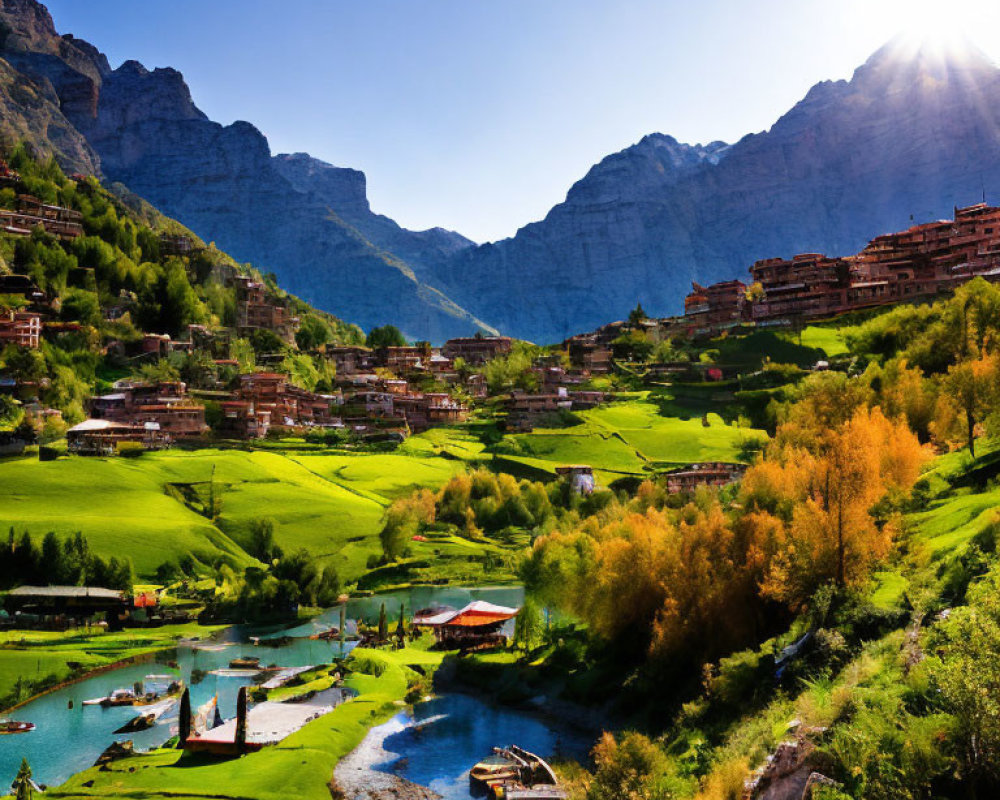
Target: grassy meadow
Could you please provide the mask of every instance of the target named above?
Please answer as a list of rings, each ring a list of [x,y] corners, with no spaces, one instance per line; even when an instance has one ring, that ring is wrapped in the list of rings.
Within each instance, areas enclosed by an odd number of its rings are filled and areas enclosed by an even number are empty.
[[[628,400],[577,413],[582,423],[565,428],[537,429],[528,434],[519,434],[506,437],[505,457],[542,471],[553,472],[557,465],[579,463],[592,465],[603,483],[607,484],[618,478],[645,475],[657,468],[699,461],[740,461],[740,446],[750,437],[761,437],[764,432],[738,428],[707,408],[707,401],[685,400],[689,405],[698,405],[699,411],[682,412],[666,409],[684,416],[664,414],[664,406],[675,402],[667,390],[653,394],[643,391]]]
[[[177,640],[187,638],[205,638],[225,626],[204,626],[193,623],[156,628],[130,629],[119,632],[109,632],[98,629],[75,629],[63,632],[19,630],[0,632],[0,706],[5,698],[10,699],[19,678],[28,683],[39,685],[51,685],[67,679],[76,672],[97,669],[124,659],[156,652],[173,646]],[[14,702],[27,698],[13,698]],[[80,665],[75,671],[71,665]]]
[[[463,462],[412,448],[418,455],[347,455],[210,449],[148,453],[137,459],[68,457],[45,463],[33,457],[9,459],[0,464],[0,494],[3,498],[3,520],[18,533],[26,529],[39,539],[50,530],[66,535],[82,530],[95,552],[106,555],[129,555],[139,576],[151,576],[160,564],[189,554],[205,564],[225,556],[241,566],[253,563],[243,548],[248,544],[250,522],[263,516],[276,519],[276,542],[287,551],[305,547],[323,563],[334,562],[344,579],[354,579],[365,571],[368,556],[379,552],[378,533],[385,507],[395,498],[417,487],[437,488],[464,466]],[[206,490],[214,471],[216,490],[222,494],[222,511],[214,525],[190,497]]]

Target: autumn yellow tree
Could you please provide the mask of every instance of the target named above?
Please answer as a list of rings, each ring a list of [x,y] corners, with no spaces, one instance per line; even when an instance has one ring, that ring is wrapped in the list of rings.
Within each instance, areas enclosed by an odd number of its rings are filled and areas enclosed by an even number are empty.
[[[931,428],[942,441],[954,441],[958,438],[963,438],[969,449],[971,457],[975,458],[975,440],[977,428],[996,405],[997,395],[997,383],[999,378],[997,354],[987,354],[974,359],[962,361],[952,365],[943,379],[943,390],[939,399],[937,414]]]
[[[844,425],[826,434],[810,464],[810,476],[805,495],[794,505],[785,548],[775,554],[762,585],[764,594],[787,603],[794,608],[806,601],[820,584],[831,580],[841,586],[855,582],[868,574],[872,564],[887,555],[895,533],[893,523],[878,526],[870,510],[884,495],[907,491],[916,480],[926,454],[916,437],[902,421],[890,421],[877,409],[858,409]],[[784,465],[800,475],[801,464]]]

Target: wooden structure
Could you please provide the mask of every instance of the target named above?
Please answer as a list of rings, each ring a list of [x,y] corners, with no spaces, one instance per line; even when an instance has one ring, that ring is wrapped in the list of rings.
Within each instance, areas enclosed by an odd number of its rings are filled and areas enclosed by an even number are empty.
[[[413,618],[412,625],[418,628],[426,628],[432,631],[439,646],[443,649],[475,650],[504,645],[507,638],[502,631],[503,625],[516,617],[520,609],[496,605],[485,601],[473,601],[461,609],[445,608],[427,609],[416,613]]]
[[[10,613],[22,613],[46,617],[53,616],[60,616],[78,619],[85,619],[101,613],[125,613],[128,608],[128,602],[123,592],[110,589],[81,586],[20,586],[10,591],[6,597],[5,606]]]
[[[23,348],[37,349],[42,328],[40,315],[35,312],[11,311],[0,311],[0,348],[6,344],[11,343]]]
[[[668,493],[673,494],[685,492],[691,492],[701,486],[721,487],[735,482],[741,479],[747,468],[745,464],[718,462],[703,462],[691,464],[685,467],[666,473],[667,487]]]

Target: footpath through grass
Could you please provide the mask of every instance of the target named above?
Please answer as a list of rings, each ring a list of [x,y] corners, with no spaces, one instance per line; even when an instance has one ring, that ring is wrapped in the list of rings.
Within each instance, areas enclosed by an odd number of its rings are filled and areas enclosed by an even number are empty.
[[[279,744],[239,758],[222,759],[187,754],[175,749],[163,749],[110,764],[106,772],[95,768],[80,773],[62,785],[48,791],[46,796],[79,800],[96,797],[160,798],[226,798],[256,800],[330,800],[329,784],[336,764],[360,743],[370,727],[382,723],[400,710],[409,686],[422,679],[420,672],[431,671],[440,665],[444,654],[427,651],[428,639],[399,651],[356,649],[347,663],[350,669],[345,685],[359,692],[358,697],[337,707],[333,712],[310,723]]]

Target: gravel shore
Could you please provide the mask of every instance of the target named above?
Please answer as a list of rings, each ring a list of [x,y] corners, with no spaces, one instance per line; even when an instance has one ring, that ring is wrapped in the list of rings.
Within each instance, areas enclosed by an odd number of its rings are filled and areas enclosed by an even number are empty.
[[[440,800],[441,795],[393,774],[372,769],[372,765],[386,761],[393,756],[382,747],[387,737],[403,729],[404,725],[399,719],[394,719],[369,731],[365,738],[357,748],[339,762],[335,770],[331,788],[334,798],[346,800]]]

